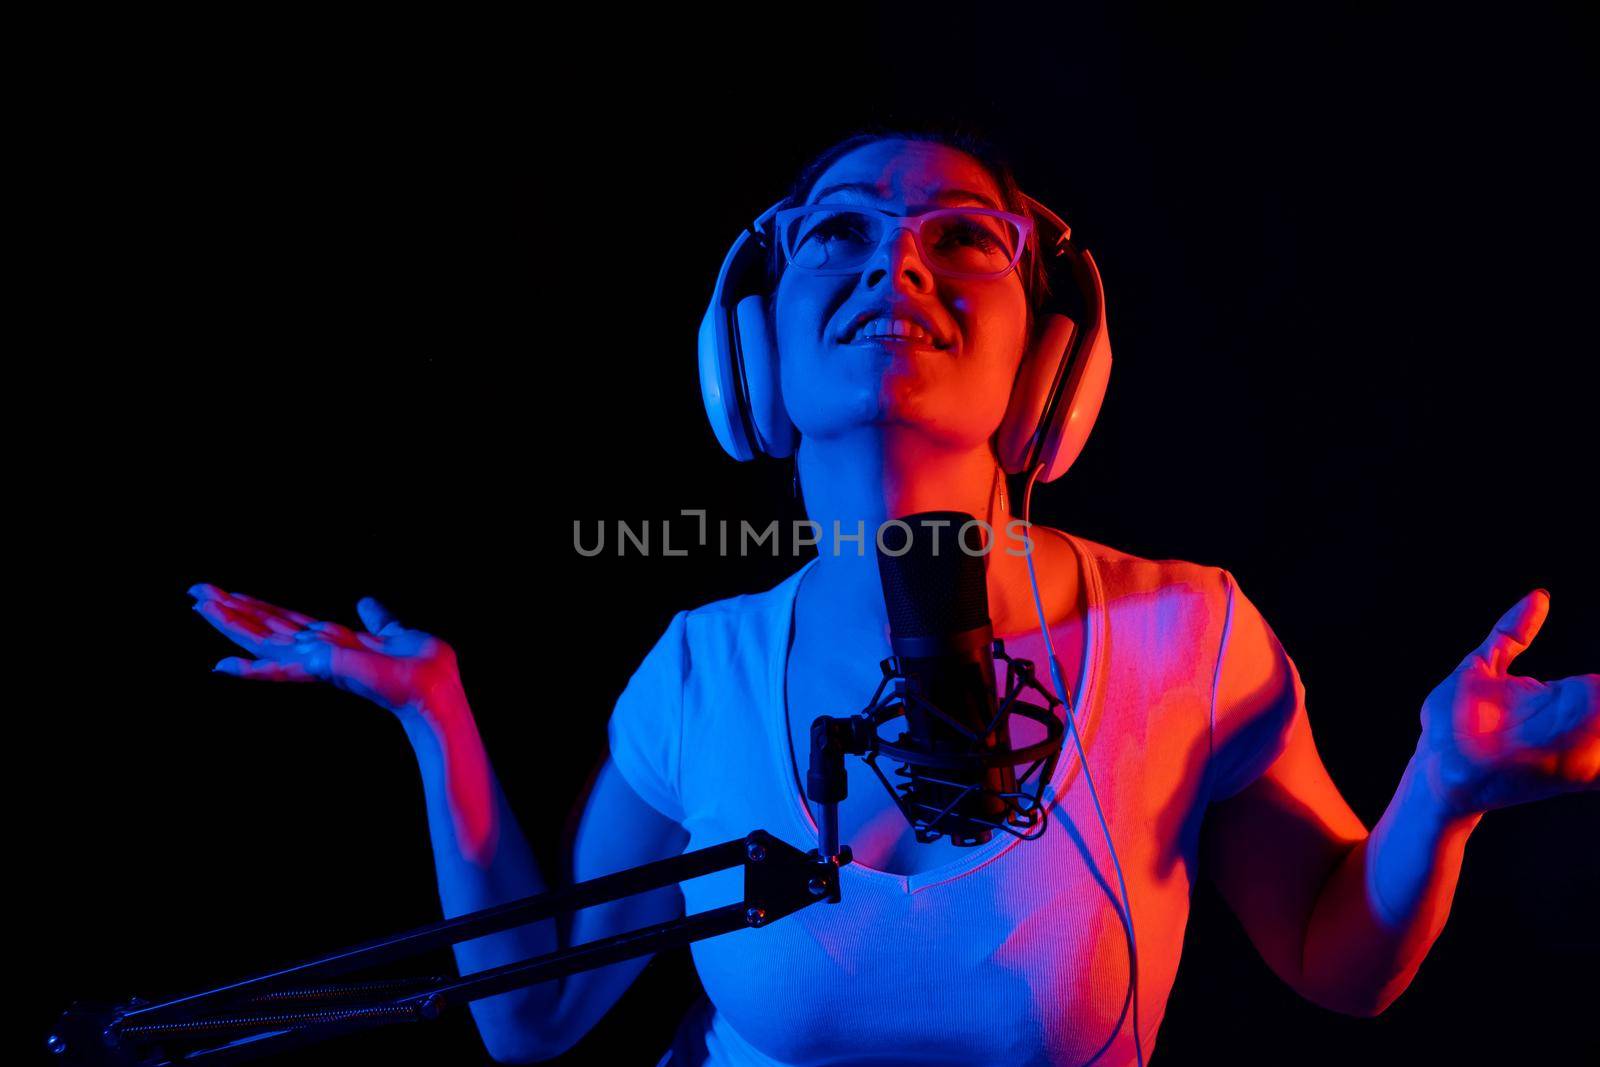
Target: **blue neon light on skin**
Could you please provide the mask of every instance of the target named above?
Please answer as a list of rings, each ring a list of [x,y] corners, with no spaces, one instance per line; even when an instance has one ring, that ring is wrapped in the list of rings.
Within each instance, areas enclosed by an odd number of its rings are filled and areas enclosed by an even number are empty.
[[[1305,997],[1333,1009],[1364,1016],[1380,1012],[1404,990],[1446,921],[1468,836],[1486,810],[1595,787],[1600,776],[1600,675],[1586,674],[1547,683],[1508,674],[1511,662],[1535,637],[1549,610],[1549,593],[1536,589],[1520,599],[1422,704],[1420,740],[1391,803],[1370,833],[1332,786],[1307,732],[1298,731],[1256,783],[1207,810],[1215,876],[1263,956]],[[988,442],[1001,419],[1026,332],[1027,304],[1015,273],[996,279],[937,278],[921,263],[911,234],[901,229],[854,275],[812,276],[786,271],[773,299],[786,406],[801,435],[798,458],[808,516],[824,530],[874,530],[886,519],[929,510],[967,511],[1006,531],[1010,519]],[[421,768],[443,911],[452,916],[545,890],[546,884],[488,761],[448,645],[398,623],[370,599],[357,609],[365,630],[356,631],[208,585],[196,585],[196,610],[252,657],[228,657],[216,669],[242,678],[338,684],[393,711],[406,730]],[[867,693],[876,685],[876,661],[889,652],[887,622],[869,534],[867,553],[824,553],[798,590],[789,695],[795,708],[812,708],[809,688],[834,671],[857,671]],[[507,1062],[548,1059],[570,1048],[619,997],[647,961],[638,959],[477,1002],[472,1008],[490,1055]],[[938,143],[885,140],[859,148],[836,160],[815,187],[861,182],[876,190],[847,193],[900,215],[925,209],[941,190],[961,188],[998,196],[991,177],[975,159]],[[587,796],[573,856],[574,878],[585,879],[681,853],[689,835],[639,797],[607,759]],[[1022,632],[1037,605],[1053,626],[1077,603],[1076,564],[1063,541],[1034,537],[1036,561],[996,551],[986,556],[995,633]],[[838,332],[864,301],[914,301],[948,344],[934,349],[896,342],[848,343]],[[681,915],[682,898],[669,889],[577,913],[568,943],[585,942]],[[555,950],[559,934],[549,921],[456,947],[463,974]],[[948,859],[936,844],[907,852],[913,865],[935,866]],[[1032,561],[1041,580],[1037,595],[1028,578]],[[842,811],[842,838],[857,844]],[[825,662],[824,647],[851,651]]]

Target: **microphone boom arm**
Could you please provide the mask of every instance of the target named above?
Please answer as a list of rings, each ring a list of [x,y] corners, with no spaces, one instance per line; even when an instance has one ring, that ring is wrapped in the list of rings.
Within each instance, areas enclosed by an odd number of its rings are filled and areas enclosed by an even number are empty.
[[[981,827],[1032,840],[1047,828],[1047,805],[1042,794],[1059,758],[1065,725],[1053,712],[1062,702],[1037,682],[1031,661],[1009,657],[998,639],[992,653],[1008,665],[1006,691],[987,730],[975,732],[947,715],[910,685],[895,656],[882,661],[883,678],[867,708],[851,717],[820,716],[812,722],[807,796],[823,810],[819,847],[805,853],[761,829],[729,841],[424,926],[209,990],[154,1002],[135,998],[119,1006],[73,1003],[46,1040],[57,1061],[94,1067],[174,1067],[187,1063],[223,1064],[253,1059],[357,1030],[395,1023],[432,1020],[449,1007],[741,929],[762,926],[822,900],[840,902],[840,869],[852,861],[851,849],[838,843],[838,805],[849,792],[844,755],[862,755],[923,842]],[[745,870],[742,901],[457,978],[431,977],[325,984],[323,980],[735,867]],[[1001,792],[1006,817],[996,822],[956,808],[979,787],[933,774],[1029,763],[1014,792]],[[878,736],[880,725],[907,714],[907,708],[942,721],[973,745],[969,750],[929,750],[905,733],[893,744]],[[984,746],[984,737],[1014,713],[1043,725],[1045,738],[1022,748]],[[876,763],[882,755],[906,764],[896,772],[910,780],[896,790]],[[925,803],[919,791],[932,784],[932,798],[955,794],[943,807]],[[1020,699],[1025,689],[1043,697],[1044,708]],[[1041,768],[1031,796],[1023,788]]]
[[[761,829],[745,837],[437,922],[213,989],[153,1003],[137,998],[115,1007],[76,1003],[61,1017],[46,1044],[60,1062],[105,1067],[173,1067],[185,1063],[221,1064],[256,1058],[356,1030],[437,1018],[446,1008],[744,928],[762,926],[822,900],[840,902],[839,868],[851,861],[849,847],[804,853]],[[731,904],[458,978],[422,978],[304,986],[306,981],[336,976],[743,865],[744,899]],[[169,1049],[167,1045],[223,1036],[232,1038],[218,1045]]]

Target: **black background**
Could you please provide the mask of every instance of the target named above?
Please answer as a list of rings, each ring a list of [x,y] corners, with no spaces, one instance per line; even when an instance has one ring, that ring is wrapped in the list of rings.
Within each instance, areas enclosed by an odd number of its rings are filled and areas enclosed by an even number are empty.
[[[16,641],[13,827],[28,985],[14,1026],[32,1050],[69,1000],[190,989],[438,917],[419,781],[402,733],[386,713],[330,689],[250,684],[207,672],[231,647],[188,610],[187,585],[205,580],[348,623],[365,593],[454,644],[489,751],[547,870],[558,871],[563,829],[625,679],[677,609],[774,584],[800,564],[793,558],[579,558],[572,523],[660,521],[692,507],[733,522],[799,518],[782,466],[724,458],[700,415],[693,338],[725,246],[813,153],[862,122],[970,117],[1012,149],[1025,188],[1066,215],[1102,265],[1117,363],[1101,424],[1070,477],[1039,492],[1035,518],[1133,553],[1227,566],[1260,607],[1301,669],[1324,762],[1367,824],[1381,816],[1415,742],[1419,702],[1529,588],[1552,590],[1551,616],[1517,672],[1548,678],[1597,669],[1600,599],[1593,554],[1594,392],[1593,38],[1568,16],[1520,4],[1496,14],[1228,13],[1125,8],[1068,14],[983,4],[969,8],[796,9],[762,25],[703,14],[546,25],[94,21],[42,27],[24,41],[21,220],[39,233],[17,291],[31,327],[10,373]],[[1377,1020],[1346,1019],[1303,1002],[1268,971],[1212,888],[1200,886],[1154,1063],[1403,1063],[1425,1054],[1467,1063],[1579,1053],[1593,1032],[1600,798],[1590,793],[1489,814],[1470,842],[1451,921],[1409,991]],[[686,952],[659,959],[566,1062],[651,1062],[697,991]],[[413,1057],[450,1064],[483,1058],[469,1018],[347,1040],[299,1061]]]

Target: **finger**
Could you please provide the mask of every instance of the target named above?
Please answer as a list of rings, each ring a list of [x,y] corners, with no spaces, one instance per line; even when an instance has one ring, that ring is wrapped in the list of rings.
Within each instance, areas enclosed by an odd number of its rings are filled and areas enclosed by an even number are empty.
[[[271,631],[254,619],[238,612],[215,600],[203,600],[194,604],[194,610],[211,625],[236,643],[253,653],[259,655],[264,640],[271,635]]]
[[[1534,727],[1543,730],[1547,736],[1542,739],[1546,744],[1574,743],[1580,737],[1600,737],[1600,673],[1569,677],[1550,683],[1550,705],[1542,718],[1547,721]]]
[[[1540,708],[1517,728],[1517,739],[1544,772],[1582,789],[1600,788],[1600,673],[1565,678],[1548,684]]]
[[[1563,772],[1566,778],[1577,783],[1586,790],[1600,790],[1600,732],[1580,739],[1562,757]]]
[[[198,601],[214,601],[222,603],[236,611],[257,616],[260,621],[268,625],[277,632],[293,632],[316,621],[313,617],[269,603],[243,593],[229,592],[209,583],[197,583],[186,591]],[[268,620],[276,620],[276,625]]]
[[[239,594],[226,593],[209,602],[219,604],[267,629],[271,633],[281,635],[293,635],[304,631],[304,626],[291,622],[275,613],[271,606]]]
[[[1541,627],[1548,613],[1550,595],[1546,590],[1536,589],[1523,597],[1502,616],[1483,643],[1463,660],[1462,667],[1470,667],[1476,662],[1495,674],[1503,674],[1518,655],[1527,648]]]
[[[275,616],[298,627],[305,627],[317,621],[314,617],[276,605],[242,593],[235,592],[227,595],[242,604]]]
[[[258,609],[250,605],[231,598],[222,602],[226,606],[252,618],[276,635],[288,637],[304,632],[304,627],[290,622],[275,614]]]
[[[378,601],[374,598],[369,596],[359,600],[356,606],[357,612],[368,633],[379,634],[386,626],[397,623],[392,614]]]
[[[339,623],[327,621],[317,621],[307,626],[306,629],[322,636],[336,645],[347,648],[365,650],[365,646],[356,640],[356,635],[353,631]]]
[[[219,661],[212,671],[250,679],[295,682],[309,682],[317,680],[300,664],[261,660],[248,660],[238,657],[229,657]]]

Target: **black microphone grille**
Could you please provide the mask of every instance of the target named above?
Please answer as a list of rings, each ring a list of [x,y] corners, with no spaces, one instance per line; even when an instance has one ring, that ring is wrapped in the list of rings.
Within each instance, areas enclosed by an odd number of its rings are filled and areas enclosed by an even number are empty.
[[[934,511],[908,515],[892,523],[878,538],[878,563],[892,637],[940,636],[969,630],[989,624],[984,553],[981,530],[974,528],[961,540],[961,531],[974,517],[966,513],[951,511]]]

